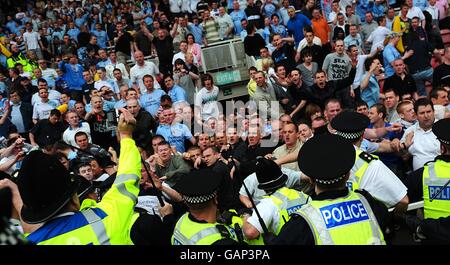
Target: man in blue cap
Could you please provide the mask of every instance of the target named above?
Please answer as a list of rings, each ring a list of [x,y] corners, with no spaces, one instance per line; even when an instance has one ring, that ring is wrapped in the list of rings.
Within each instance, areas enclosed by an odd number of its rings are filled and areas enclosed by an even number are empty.
[[[301,171],[312,179],[315,185],[315,194],[310,201],[294,214],[281,230],[276,243],[280,244],[319,245],[374,245],[385,244],[382,230],[387,219],[387,209],[382,203],[378,202],[365,190],[355,192],[347,190],[346,183],[350,174],[350,170],[354,164],[355,150],[350,142],[336,135],[324,134],[312,138],[304,144],[298,155],[298,163]]]

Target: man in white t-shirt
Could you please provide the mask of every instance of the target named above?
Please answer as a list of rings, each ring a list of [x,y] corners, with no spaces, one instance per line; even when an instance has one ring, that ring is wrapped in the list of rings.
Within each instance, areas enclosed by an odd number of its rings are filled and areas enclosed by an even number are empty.
[[[116,54],[114,51],[110,51],[109,53],[109,57],[110,63],[105,66],[107,77],[107,78],[112,79],[114,79],[114,69],[120,69],[123,78],[125,79],[129,79],[129,74],[127,69],[123,63],[121,63],[117,62],[117,59]]]
[[[130,70],[130,78],[134,88],[140,92],[140,94],[146,94],[146,88],[143,82],[143,76],[149,74],[153,76],[154,80],[154,85],[155,89],[162,88],[159,84],[156,79],[160,74],[158,67],[154,63],[150,61],[145,61],[143,53],[141,51],[137,51],[133,54],[137,64],[133,66]]]
[[[217,86],[214,86],[213,80],[211,75],[207,74],[202,78],[203,88],[196,94],[195,99],[195,107],[199,110],[195,113],[200,113],[200,117],[197,117],[197,120],[207,121],[210,117],[217,119],[219,115],[218,98],[219,90]]]
[[[183,40],[182,40],[179,45],[180,52],[176,53],[173,57],[172,64],[175,65],[175,61],[178,59],[180,59],[184,61],[185,63],[185,56],[187,52],[188,46],[187,42]],[[193,59],[194,59],[193,61],[194,65],[198,65],[197,57],[194,56]]]
[[[409,7],[407,15],[407,18],[411,19],[415,17],[419,17],[422,27],[425,28],[425,23],[426,23],[424,14],[423,14],[422,10],[418,7],[413,6],[413,0],[406,0],[405,2],[408,7]]]
[[[32,26],[30,22],[26,23],[26,27],[27,31],[23,34],[23,39],[25,43],[26,50],[35,52],[38,58],[41,59],[43,58],[42,52],[41,50],[45,49],[41,41],[39,33],[34,31]]]
[[[413,170],[416,170],[422,167],[428,162],[434,160],[436,156],[440,155],[440,143],[432,131],[432,127],[435,121],[435,117],[433,105],[431,101],[425,98],[422,98],[417,100],[414,106],[414,109],[416,113],[418,122],[410,127],[405,132],[400,142],[402,149],[413,156]]]
[[[38,82],[38,91],[40,99],[33,107],[33,116],[32,114],[33,123],[36,124],[39,120],[46,119],[50,116],[50,111],[54,109],[60,105],[58,101],[52,100],[49,99],[48,87],[47,83],[44,79],[40,79]]]
[[[438,89],[433,89],[430,93],[430,99],[432,102],[434,107],[435,115],[436,120],[438,120],[446,118],[450,118],[450,110],[448,107],[449,102],[447,89],[443,88],[436,88]]]
[[[84,132],[88,135],[88,139],[89,143],[92,143],[90,134],[91,134],[89,123],[85,122],[80,122],[79,117],[77,113],[73,111],[69,111],[66,115],[66,120],[69,125],[69,127],[65,130],[63,134],[63,138],[64,142],[73,146],[79,147],[75,140],[75,134],[80,131]]]
[[[378,47],[384,48],[384,41],[386,38],[391,32],[386,26],[386,17],[382,16],[378,18],[377,17],[377,21],[379,26],[371,33],[366,41],[366,43],[372,43],[371,49],[370,53],[374,53]]]
[[[97,69],[97,75],[99,76],[99,80],[95,81],[94,86],[95,90],[99,90],[104,86],[110,87],[112,91],[114,84],[112,80],[107,78],[106,75],[106,69],[102,67],[102,68]]]

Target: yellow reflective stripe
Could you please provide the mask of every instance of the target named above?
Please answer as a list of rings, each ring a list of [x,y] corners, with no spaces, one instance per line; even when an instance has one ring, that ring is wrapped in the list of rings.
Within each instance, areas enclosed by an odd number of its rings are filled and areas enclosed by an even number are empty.
[[[193,246],[194,245],[197,244],[200,240],[207,237],[208,236],[216,234],[219,234],[218,230],[214,227],[210,227],[203,229],[193,235],[189,240]]]
[[[89,223],[89,224],[93,230],[97,237],[97,239],[100,245],[110,245],[110,240],[106,232],[106,228],[103,223],[101,218],[90,209],[89,210],[83,211],[82,212],[83,215]]]
[[[369,203],[363,195],[356,193],[363,205],[366,210],[366,211],[369,216],[369,220],[368,221],[370,225],[372,231],[373,241],[371,242],[367,242],[368,244],[377,245],[384,245],[385,243],[383,239],[383,235],[381,233],[379,229],[379,225],[373,211],[372,210]]]
[[[222,237],[217,228],[213,227],[208,227],[201,230],[194,234],[190,237],[189,238],[184,235],[181,231],[181,226],[188,215],[183,215],[177,223],[173,233],[173,239],[177,241],[183,245],[194,245],[198,244],[199,241],[211,235],[215,235],[216,234],[220,236],[218,237]]]
[[[428,176],[429,177],[425,178],[425,183],[427,186],[438,185],[444,185],[447,183],[448,179],[442,178],[437,177],[436,171],[435,168],[435,163],[433,162],[431,162],[427,164],[428,168]]]
[[[435,164],[436,163],[432,162],[428,164],[429,177],[432,179],[436,179],[438,178],[435,170]]]
[[[287,196],[284,195],[277,191],[278,192],[273,193],[272,196],[273,196],[281,201],[282,201],[282,205],[281,207],[285,205],[288,199]]]
[[[189,245],[189,239],[183,235],[180,231],[181,225],[186,217],[188,215],[183,215],[179,220],[176,225],[175,229],[174,230],[173,236],[176,240],[184,245]],[[172,243],[173,245],[173,242]]]
[[[179,242],[180,243],[182,244],[180,245],[192,245],[189,240],[189,239],[184,236],[180,231],[176,230],[175,230],[173,235],[174,239],[173,241],[175,240]],[[174,242],[171,243],[174,244]]]
[[[328,245],[334,245],[334,242],[328,229],[327,229],[322,217],[318,210],[313,207],[309,204],[306,205],[306,206],[301,209],[308,217],[307,221],[311,221],[310,227],[314,225],[317,231],[318,235],[318,236],[321,242],[321,244]],[[311,231],[314,235],[315,233],[314,229],[311,229]],[[318,244],[319,243],[316,237],[316,244]]]
[[[139,177],[137,175],[133,174],[121,174],[117,176],[114,182],[114,184],[120,184],[125,182],[129,180],[135,180],[136,182],[139,181]]]
[[[121,183],[115,186],[117,187],[117,188],[120,193],[125,196],[130,198],[134,203],[135,205],[137,201],[137,196],[130,192],[126,189],[125,183]]]

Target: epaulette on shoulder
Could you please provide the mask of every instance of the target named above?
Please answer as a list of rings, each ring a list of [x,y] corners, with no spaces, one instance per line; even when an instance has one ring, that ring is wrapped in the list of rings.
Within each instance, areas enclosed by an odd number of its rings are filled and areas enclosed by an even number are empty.
[[[359,156],[361,159],[368,163],[369,163],[374,160],[376,160],[378,159],[374,156],[366,152],[361,152]]]

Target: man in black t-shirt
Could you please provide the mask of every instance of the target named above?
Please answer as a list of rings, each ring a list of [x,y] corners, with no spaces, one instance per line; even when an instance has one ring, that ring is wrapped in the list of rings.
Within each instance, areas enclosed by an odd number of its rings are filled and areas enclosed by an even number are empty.
[[[156,49],[159,60],[159,69],[162,74],[167,74],[171,72],[173,67],[172,65],[173,51],[174,51],[173,44],[173,39],[167,31],[168,30],[161,29],[159,30],[158,31],[158,36],[152,40],[154,45]]]
[[[114,32],[113,37],[114,35],[115,50],[116,52],[117,62],[122,63],[125,65],[127,64],[127,60],[131,60],[131,54],[133,50],[133,42],[134,40],[132,36],[128,32],[123,30],[123,24],[119,21],[116,26],[116,32]]]
[[[89,103],[90,101],[90,91],[95,89],[94,86],[94,81],[91,73],[87,70],[84,70],[82,74],[85,81],[85,83],[81,86],[84,100],[85,103]]]
[[[295,68],[295,62],[294,39],[292,38],[282,38],[280,34],[276,34],[273,36],[273,40],[276,44],[276,48],[272,53],[272,58],[275,64],[281,64],[285,66],[286,67],[286,71],[289,72]]]

